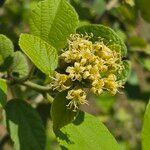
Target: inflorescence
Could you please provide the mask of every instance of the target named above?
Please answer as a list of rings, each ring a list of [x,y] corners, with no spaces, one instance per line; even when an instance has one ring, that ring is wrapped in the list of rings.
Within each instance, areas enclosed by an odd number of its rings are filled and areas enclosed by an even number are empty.
[[[87,92],[90,92],[99,95],[106,91],[114,95],[118,92],[118,88],[122,87],[121,83],[117,78],[117,74],[121,73],[123,69],[123,67],[121,59],[121,51],[116,49],[116,50],[112,49],[103,43],[102,39],[95,42],[91,40],[93,36],[92,33],[90,36],[88,35],[73,34],[68,41],[68,47],[66,51],[65,51],[61,54],[59,59],[61,63],[60,64],[60,70],[59,68],[57,69],[61,71],[56,71],[54,75],[54,78],[51,84],[51,88],[54,90],[61,92],[62,91],[68,90],[68,95],[65,97],[70,101],[67,107],[76,110],[78,109],[79,105],[84,104],[88,104],[87,101],[86,96],[87,98]]]

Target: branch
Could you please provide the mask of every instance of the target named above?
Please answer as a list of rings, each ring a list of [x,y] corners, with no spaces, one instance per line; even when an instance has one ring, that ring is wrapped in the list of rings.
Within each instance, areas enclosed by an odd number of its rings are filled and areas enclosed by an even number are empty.
[[[46,88],[46,86],[42,86],[37,84],[30,81],[26,81],[22,83],[21,84],[30,88],[34,90],[42,93],[44,92],[48,92],[52,89],[51,88],[47,86]]]

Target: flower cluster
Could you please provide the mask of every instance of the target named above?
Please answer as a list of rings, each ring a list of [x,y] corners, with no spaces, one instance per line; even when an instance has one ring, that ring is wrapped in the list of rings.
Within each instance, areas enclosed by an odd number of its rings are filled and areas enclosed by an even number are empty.
[[[65,97],[70,101],[68,105],[69,108],[73,108],[72,107],[76,110],[80,104],[87,104],[86,96],[86,92],[88,91],[93,93],[99,95],[105,91],[107,91],[114,95],[117,93],[119,87],[122,87],[118,80],[116,75],[121,73],[121,72],[123,68],[121,62],[121,54],[120,50],[115,49],[117,50],[112,49],[106,45],[100,40],[96,42],[92,42],[91,38],[92,40],[93,35],[85,35],[85,36],[78,34],[72,34],[68,43],[68,49],[60,55],[60,65],[64,64],[62,68],[61,66],[61,73],[55,72],[54,79],[51,84],[52,89],[60,92],[68,89],[68,95]]]

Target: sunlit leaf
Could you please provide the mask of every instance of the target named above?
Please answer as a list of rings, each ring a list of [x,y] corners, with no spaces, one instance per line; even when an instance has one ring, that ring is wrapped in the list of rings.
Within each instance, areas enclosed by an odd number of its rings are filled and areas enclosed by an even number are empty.
[[[32,11],[30,18],[30,26],[32,34],[38,36],[59,50],[59,49],[64,47],[71,33],[74,33],[76,28],[78,24],[78,18],[76,13],[69,3],[65,0],[44,0],[44,1],[39,2],[36,8]]]
[[[58,61],[58,57],[56,49],[38,37],[32,35],[26,34],[22,34],[20,37],[19,44],[24,53],[27,55],[36,66],[38,68],[44,73],[48,75],[52,73],[55,69],[57,66]]]
[[[9,39],[4,35],[0,34],[0,70],[3,71],[7,69],[10,65],[12,61],[12,56],[14,51],[14,47],[13,44],[10,39]]]
[[[119,150],[118,144],[114,138],[105,126],[95,117],[86,113],[81,112],[77,118],[73,123],[66,126],[56,132],[57,137],[61,147],[63,148],[61,149],[78,150],[87,150],[91,149],[98,150]]]

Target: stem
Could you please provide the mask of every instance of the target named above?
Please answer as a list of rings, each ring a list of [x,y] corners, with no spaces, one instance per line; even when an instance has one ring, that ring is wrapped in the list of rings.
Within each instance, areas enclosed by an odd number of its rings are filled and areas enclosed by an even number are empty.
[[[34,64],[31,68],[30,73],[29,71],[28,79],[32,79],[31,78],[34,72],[35,67]]]
[[[53,97],[49,95],[48,91],[49,92],[52,90],[50,89],[52,88],[43,86],[30,82],[31,81],[27,81],[21,84],[30,88],[43,94],[43,95],[49,102],[50,103],[54,102],[53,101]]]
[[[49,93],[46,93],[42,95],[46,98],[44,99],[46,99],[50,102],[48,103],[51,103],[51,105],[54,99]]]
[[[45,86],[39,85],[30,81],[26,81],[22,83],[18,82],[12,82],[8,80],[7,79],[7,83],[11,85],[11,84],[14,85],[12,84],[17,84],[25,86],[31,88],[31,89],[36,91],[42,94],[43,94],[43,95],[51,104],[53,101],[53,96],[52,98],[49,94],[50,91],[51,93],[51,88],[49,86]]]
[[[6,116],[6,112],[5,114],[5,125],[8,132],[10,135],[10,125],[9,120]]]
[[[27,82],[22,83],[22,85],[26,86],[34,90],[42,93],[44,92],[48,92],[52,89],[49,87],[47,87],[36,84],[29,81],[25,81]]]

